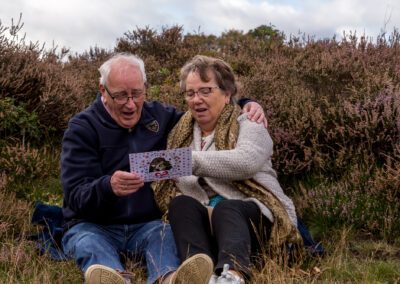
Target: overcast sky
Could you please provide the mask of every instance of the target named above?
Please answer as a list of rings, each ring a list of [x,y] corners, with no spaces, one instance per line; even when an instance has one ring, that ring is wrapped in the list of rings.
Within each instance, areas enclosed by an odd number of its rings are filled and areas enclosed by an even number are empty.
[[[400,28],[400,1],[396,0],[111,0],[0,0],[0,18],[2,25],[8,27],[11,23],[11,18],[18,19],[21,12],[24,26],[20,35],[26,34],[26,38],[31,41],[43,43],[48,47],[54,45],[69,47],[72,51],[80,53],[94,46],[111,49],[115,46],[118,38],[122,37],[125,32],[148,26],[154,29],[160,30],[162,26],[182,25],[186,32],[218,35],[231,29],[241,30],[245,32],[258,26],[271,24],[287,35],[298,35],[299,31],[308,35],[318,38],[332,38],[335,34],[340,38],[344,31],[356,31],[360,35],[364,34],[375,38],[385,27],[387,32],[391,33],[394,27]]]

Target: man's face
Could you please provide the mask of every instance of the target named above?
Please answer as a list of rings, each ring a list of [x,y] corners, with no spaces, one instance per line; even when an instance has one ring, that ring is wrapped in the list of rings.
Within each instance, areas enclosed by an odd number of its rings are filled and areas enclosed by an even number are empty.
[[[128,129],[132,128],[136,125],[140,118],[145,96],[145,92],[137,98],[138,91],[145,90],[145,88],[142,75],[139,67],[133,65],[122,59],[113,63],[108,77],[108,82],[106,86],[107,91],[104,86],[100,84],[100,90],[102,93],[103,101],[116,123],[122,127]],[[129,98],[127,102],[122,104],[117,103],[117,101],[111,97],[117,97],[118,96],[136,96],[136,98]],[[111,95],[107,92],[110,91]]]

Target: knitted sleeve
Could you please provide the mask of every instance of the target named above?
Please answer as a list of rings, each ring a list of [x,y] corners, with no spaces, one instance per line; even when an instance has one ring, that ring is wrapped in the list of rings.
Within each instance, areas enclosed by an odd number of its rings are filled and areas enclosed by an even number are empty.
[[[263,124],[258,124],[247,119],[247,114],[243,114],[238,119],[240,126],[239,134],[236,148],[231,150],[211,151],[193,151],[192,157],[193,163],[193,174],[197,176],[210,177],[226,180],[238,180],[247,179],[253,177],[266,163],[270,164],[273,151],[273,143],[268,131],[264,128]]]

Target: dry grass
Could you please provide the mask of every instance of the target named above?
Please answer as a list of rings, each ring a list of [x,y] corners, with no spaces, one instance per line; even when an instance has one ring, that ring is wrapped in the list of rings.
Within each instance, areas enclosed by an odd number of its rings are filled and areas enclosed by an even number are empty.
[[[381,240],[374,241],[365,237],[361,238],[353,231],[349,229],[342,229],[333,232],[323,240],[323,245],[331,254],[322,258],[313,258],[300,260],[290,266],[286,264],[279,265],[264,256],[264,265],[260,268],[253,267],[254,278],[251,283],[396,283],[400,283],[400,248]],[[26,201],[18,200],[13,193],[9,193],[3,187],[0,192],[0,283],[83,283],[83,278],[82,274],[73,261],[55,261],[37,253],[32,243],[23,237],[37,232],[39,228],[29,224],[34,204]],[[137,267],[137,263],[131,260],[128,264],[128,270],[136,274],[135,283],[145,283],[146,273],[145,269]]]

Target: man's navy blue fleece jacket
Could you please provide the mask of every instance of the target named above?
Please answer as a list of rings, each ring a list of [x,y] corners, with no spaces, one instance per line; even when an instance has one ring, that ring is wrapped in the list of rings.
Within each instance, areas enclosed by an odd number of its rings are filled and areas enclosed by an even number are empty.
[[[86,221],[101,224],[132,224],[150,221],[162,217],[155,203],[150,183],[147,183],[135,193],[122,197],[118,197],[113,193],[110,183],[110,178],[116,170],[129,171],[129,154],[166,149],[167,135],[183,114],[172,107],[166,107],[158,102],[144,103],[140,120],[131,131],[121,127],[117,124],[105,108],[101,100],[101,94],[98,94],[94,103],[85,110],[72,118],[64,135],[61,158],[61,179],[64,192],[63,214],[65,222],[65,229],[79,222]],[[240,99],[240,105],[247,103],[249,99]]]

